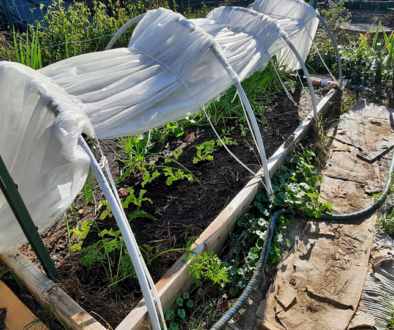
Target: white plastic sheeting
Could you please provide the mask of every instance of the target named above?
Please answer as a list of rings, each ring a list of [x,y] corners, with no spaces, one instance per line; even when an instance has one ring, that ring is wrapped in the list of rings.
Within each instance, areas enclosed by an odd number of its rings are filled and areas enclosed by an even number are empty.
[[[277,21],[267,16],[250,9],[237,7],[219,7],[210,12],[206,18],[196,19],[190,20],[207,31],[211,35],[222,49],[227,60],[234,70],[239,76],[241,81],[251,76],[254,72],[263,70],[267,65],[271,58],[287,45],[284,39],[282,38],[285,33],[281,28]]]
[[[305,62],[309,53],[319,22],[317,17],[318,13],[313,7],[300,0],[258,0],[249,6],[250,9],[267,15],[276,20],[289,37],[290,40],[297,50]],[[288,47],[282,49],[278,56],[280,60],[280,64],[286,67],[286,71],[298,70],[302,67],[299,62]]]
[[[0,62],[0,98],[2,105],[0,109],[0,153],[13,179],[18,186],[21,195],[37,227],[44,228],[58,218],[71,204],[75,197],[81,190],[86,179],[90,162],[88,156],[77,144],[79,137],[83,132],[92,136],[93,129],[88,119],[77,103],[60,87],[42,74],[21,64],[6,62]],[[3,194],[0,191],[0,251],[26,239]]]
[[[232,85],[235,75],[223,56],[213,37],[181,15],[165,9],[160,9],[147,12],[135,29],[128,48],[122,48],[74,57],[48,66],[39,70],[65,89],[68,93],[77,97],[84,105],[84,110],[95,128],[98,138],[110,138],[140,134],[153,128],[162,126],[171,121],[175,121],[200,108],[200,104],[205,104],[218,97]]]

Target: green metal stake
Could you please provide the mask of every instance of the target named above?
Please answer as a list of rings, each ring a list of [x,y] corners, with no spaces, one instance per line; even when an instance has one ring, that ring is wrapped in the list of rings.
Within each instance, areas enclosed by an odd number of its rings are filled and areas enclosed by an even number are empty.
[[[2,191],[16,218],[32,248],[45,271],[52,279],[58,279],[60,276],[46,248],[28,211],[20,195],[16,185],[11,177],[3,160],[0,154],[0,188]]]
[[[318,4],[318,1],[316,0],[311,0],[310,5],[314,8],[316,9]]]

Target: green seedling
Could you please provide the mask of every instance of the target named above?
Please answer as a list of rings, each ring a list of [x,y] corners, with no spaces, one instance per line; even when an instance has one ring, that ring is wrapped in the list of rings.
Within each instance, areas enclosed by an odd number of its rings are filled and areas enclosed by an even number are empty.
[[[201,161],[212,161],[213,157],[212,153],[216,151],[215,145],[216,143],[215,139],[210,141],[207,141],[203,143],[198,146],[196,146],[197,150],[197,156],[193,158],[193,163],[195,164]]]

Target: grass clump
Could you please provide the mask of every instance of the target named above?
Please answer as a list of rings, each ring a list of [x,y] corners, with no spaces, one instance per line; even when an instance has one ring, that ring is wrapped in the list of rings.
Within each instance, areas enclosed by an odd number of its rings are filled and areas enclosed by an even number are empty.
[[[377,228],[382,230],[388,235],[391,237],[394,237],[394,208],[393,208],[390,213],[382,217],[377,220]]]

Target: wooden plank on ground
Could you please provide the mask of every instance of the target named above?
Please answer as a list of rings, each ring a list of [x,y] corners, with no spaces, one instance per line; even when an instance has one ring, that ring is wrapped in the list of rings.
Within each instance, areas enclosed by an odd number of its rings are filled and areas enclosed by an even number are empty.
[[[50,306],[53,312],[68,328],[78,330],[82,329],[87,330],[104,330],[105,328],[72,299],[56,284],[51,280],[35,265],[14,247],[5,251],[0,254],[0,260],[8,267],[14,271],[33,295],[44,304]]]
[[[5,325],[7,330],[20,330],[28,327],[29,329],[34,330],[48,330],[48,328],[30,311],[14,293],[10,290],[6,284],[0,281],[0,308],[6,308],[6,312]]]
[[[260,188],[261,182],[258,178],[253,178],[236,196],[230,203],[206,229],[200,236],[193,247],[195,252],[199,253],[215,251],[217,253],[220,251],[233,227],[237,219],[243,216]],[[182,262],[187,256],[186,252],[167,272],[159,281],[156,285],[161,301],[164,310],[169,309],[176,297],[189,289],[192,284],[192,277],[188,274],[189,263]],[[271,177],[276,170],[283,162],[285,158],[293,149],[295,145],[312,127],[312,117],[310,114],[268,161],[269,173]],[[149,326],[149,319],[144,299],[137,305],[121,323],[115,330],[146,330]],[[330,91],[318,104],[318,113],[320,118],[324,115],[335,98],[339,91],[336,89]],[[264,175],[261,171],[257,175]]]

